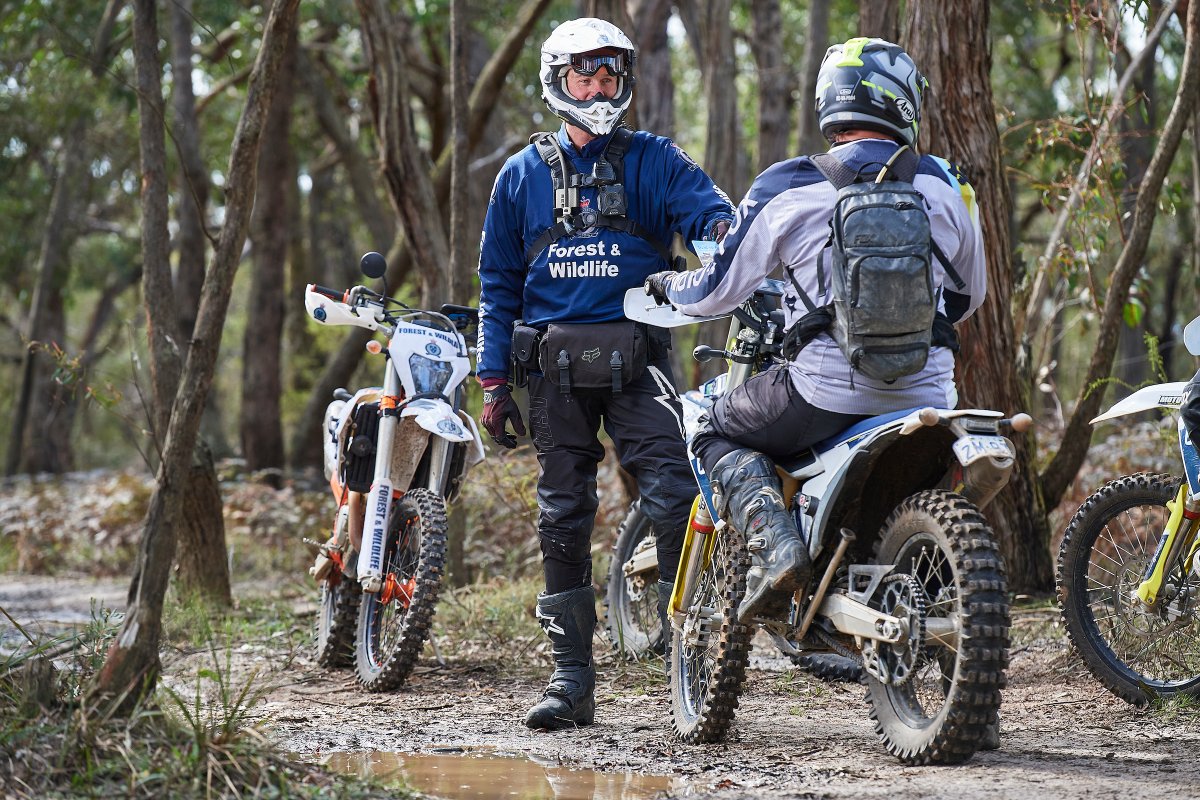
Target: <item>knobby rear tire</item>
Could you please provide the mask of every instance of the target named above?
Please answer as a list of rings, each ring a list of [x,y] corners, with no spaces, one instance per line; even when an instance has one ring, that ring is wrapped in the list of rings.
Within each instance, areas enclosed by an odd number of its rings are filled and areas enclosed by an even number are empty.
[[[957,649],[927,641],[913,676],[900,686],[886,685],[867,674],[867,697],[877,734],[889,752],[908,765],[959,763],[968,759],[984,744],[989,725],[997,719],[1008,660],[1010,619],[1005,571],[993,533],[976,507],[960,495],[943,491],[926,491],[910,496],[892,513],[885,524],[877,552],[878,564],[896,564],[896,572],[915,575],[927,595],[927,620],[956,613],[960,623]]]

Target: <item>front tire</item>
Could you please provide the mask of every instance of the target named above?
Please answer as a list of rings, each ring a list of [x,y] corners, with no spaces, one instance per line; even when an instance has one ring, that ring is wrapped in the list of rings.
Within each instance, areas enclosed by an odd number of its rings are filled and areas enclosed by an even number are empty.
[[[614,650],[631,660],[641,658],[653,652],[661,653],[663,649],[663,630],[658,614],[659,586],[657,569],[626,577],[622,568],[636,554],[655,547],[655,539],[649,518],[642,511],[640,501],[635,501],[631,505],[619,529],[612,555],[607,582],[605,624],[609,640]]]
[[[745,679],[753,628],[738,620],[738,607],[744,595],[749,558],[743,536],[729,525],[719,530],[710,563],[699,573],[693,599],[681,627],[672,626],[668,676],[675,734],[689,744],[717,742],[724,738],[732,724]]]
[[[1174,586],[1172,597],[1165,590],[1153,609],[1129,601],[1132,593],[1139,586],[1165,528],[1170,513],[1165,504],[1176,496],[1182,479],[1170,475],[1141,473],[1112,480],[1084,501],[1068,525],[1060,549],[1057,567],[1058,599],[1069,636],[1092,674],[1112,693],[1130,703],[1142,706],[1152,699],[1182,695],[1200,698],[1200,580],[1177,564],[1165,577],[1164,588]]]
[[[877,554],[879,564],[895,564],[894,574],[911,575],[924,593],[926,626],[938,625],[938,620],[956,620],[957,640],[926,637],[912,673],[898,685],[884,683],[868,673],[868,698],[876,731],[888,751],[908,765],[945,764],[964,762],[984,744],[988,727],[997,717],[1008,659],[1010,621],[1005,571],[993,534],[979,511],[961,495],[942,491],[926,491],[908,497],[886,521]]]
[[[443,573],[447,536],[447,520],[443,499],[429,489],[419,488],[405,493],[392,509],[390,528],[384,551],[384,588],[378,593],[363,594],[358,620],[356,639],[356,673],[361,686],[372,692],[390,691],[401,685],[412,671],[429,636]]]

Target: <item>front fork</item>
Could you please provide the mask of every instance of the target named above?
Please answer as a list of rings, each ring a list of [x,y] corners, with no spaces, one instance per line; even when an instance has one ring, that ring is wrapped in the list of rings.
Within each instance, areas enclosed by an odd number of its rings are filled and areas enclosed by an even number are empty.
[[[380,400],[380,418],[376,439],[376,455],[374,481],[367,498],[366,519],[363,531],[363,547],[358,567],[358,576],[364,592],[377,594],[382,586],[383,555],[385,549],[394,487],[391,478],[392,451],[396,429],[399,420],[397,408],[401,389],[397,372],[388,365],[385,376],[383,391]]]
[[[702,496],[697,495],[692,508],[682,547],[679,566],[673,587],[669,609],[669,616],[674,624],[681,624],[694,598],[698,577],[709,564],[715,542],[715,523]]]
[[[1152,607],[1156,604],[1167,574],[1178,561],[1180,554],[1187,553],[1183,571],[1188,572],[1196,567],[1195,558],[1200,545],[1200,537],[1196,536],[1200,514],[1200,495],[1191,495],[1186,480],[1180,487],[1175,499],[1167,503],[1170,514],[1157,548],[1143,576],[1143,580],[1133,592],[1133,600]]]

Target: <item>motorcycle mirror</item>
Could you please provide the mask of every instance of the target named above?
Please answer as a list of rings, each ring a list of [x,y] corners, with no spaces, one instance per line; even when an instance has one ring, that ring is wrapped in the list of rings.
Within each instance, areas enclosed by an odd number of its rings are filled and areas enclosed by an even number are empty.
[[[385,256],[373,251],[365,254],[360,261],[360,268],[363,274],[370,278],[375,279],[381,278],[385,275],[387,268]]]
[[[1200,356],[1200,315],[1187,325],[1184,330],[1184,341],[1186,349],[1194,356]]]

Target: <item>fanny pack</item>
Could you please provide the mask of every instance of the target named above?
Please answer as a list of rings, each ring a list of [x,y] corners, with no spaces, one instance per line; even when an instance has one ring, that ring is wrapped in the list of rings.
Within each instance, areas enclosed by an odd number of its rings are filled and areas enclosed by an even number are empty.
[[[647,326],[628,320],[591,324],[550,324],[542,335],[538,347],[540,367],[546,379],[557,383],[562,394],[570,394],[573,389],[609,389],[614,393],[620,393],[623,387],[641,376],[647,364]]]

